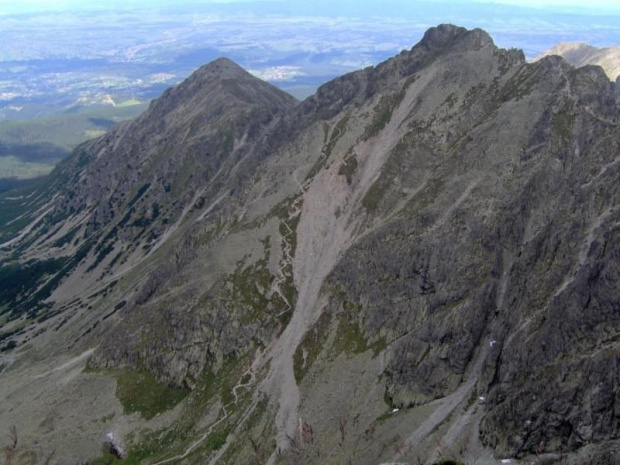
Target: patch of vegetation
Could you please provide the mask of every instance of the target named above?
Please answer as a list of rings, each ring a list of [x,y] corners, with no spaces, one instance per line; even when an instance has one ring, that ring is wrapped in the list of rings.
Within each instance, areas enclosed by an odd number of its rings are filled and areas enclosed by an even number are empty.
[[[288,243],[291,259],[295,256],[297,244],[297,229],[301,215],[290,216],[294,213],[294,206],[298,203],[300,194],[296,194],[280,202],[266,215],[242,226],[244,230],[255,229],[263,226],[271,218],[280,218],[279,231],[282,243],[282,250]],[[255,318],[267,308],[278,311],[276,317],[282,329],[286,327],[292,315],[292,311],[285,311],[288,302],[293,308],[297,297],[297,291],[294,285],[294,280],[292,264],[288,262],[284,264],[281,263],[284,280],[278,286],[284,299],[282,299],[279,293],[273,293],[270,299],[262,299],[257,297],[257,303],[267,304],[259,306],[250,318]],[[274,276],[270,275],[267,269],[269,258],[269,247],[266,243],[266,258],[256,263],[261,268],[251,271],[250,276],[239,276],[236,280],[242,286],[254,293],[256,287],[247,284],[254,282],[259,284],[259,288],[265,288],[266,277],[269,276],[269,287],[273,282]],[[252,276],[256,277],[253,281],[248,279]],[[261,279],[259,274],[265,274]]]
[[[202,450],[213,451],[219,450],[226,442],[226,440],[232,430],[232,426],[227,425],[223,426],[219,425],[211,433],[206,439],[201,448]]]
[[[244,268],[245,261],[238,262],[236,271],[229,278],[233,286],[232,292],[229,298],[240,305],[252,310],[245,318],[245,322],[253,321],[258,318],[266,311],[270,301],[266,296],[266,292],[270,287],[274,278],[269,272],[267,267],[268,263],[264,258]]]
[[[7,332],[0,333],[0,342],[1,342],[19,333],[23,328],[24,327],[19,327]]]
[[[347,125],[350,119],[350,113],[346,113],[336,124],[333,131],[329,141],[323,148],[323,152],[325,155],[326,159],[330,157],[336,144],[342,137],[345,134]]]
[[[360,325],[357,321],[362,310],[362,306],[358,304],[346,300],[346,293],[343,289],[332,289],[332,293],[342,304],[344,312],[338,315],[338,325],[334,343],[332,350],[335,355],[342,353],[353,355],[361,354],[371,349],[375,356],[384,350],[387,344],[383,338],[373,342],[368,341]]]
[[[135,211],[135,210],[132,206],[125,214],[121,220],[119,222],[110,232],[106,237],[97,247],[101,247],[105,242],[108,237],[115,238],[119,228],[121,228],[121,229],[128,223]]]
[[[110,463],[128,464],[132,465],[141,463],[147,458],[156,457],[163,458],[174,455],[188,446],[198,433],[196,427],[206,411],[218,397],[230,396],[231,387],[237,383],[246,367],[244,363],[247,358],[238,358],[233,354],[229,354],[225,359],[222,368],[215,374],[208,370],[202,373],[195,381],[195,388],[187,394],[187,400],[183,411],[175,423],[161,430],[148,433],[144,435],[130,447],[128,457],[120,461]],[[197,450],[197,452],[213,451],[219,449],[224,443],[233,424],[226,421],[221,423]],[[230,405],[227,410],[232,419],[234,409]]]
[[[123,463],[123,461],[117,458],[115,455],[108,451],[106,451],[102,456],[98,458],[91,461],[89,465],[108,465],[119,464]]]
[[[335,147],[338,142],[346,132],[346,127],[350,119],[350,114],[346,113],[335,125],[330,138],[323,146],[320,159],[315,164],[305,177],[305,181],[311,179],[323,168],[330,157]],[[325,136],[326,141],[329,131],[329,126],[326,122],[324,126]]]
[[[129,202],[127,205],[127,208],[130,209],[146,192],[149,189],[151,185],[150,183],[146,183],[140,187],[134,196]]]
[[[118,284],[118,280],[115,280],[103,289],[92,294],[86,297],[90,300],[100,296],[105,297],[106,297],[111,290]]]
[[[338,317],[338,327],[334,345],[335,353],[345,353],[355,355],[363,353],[370,349],[358,324],[348,319],[344,314]]]
[[[75,149],[75,158],[77,158],[77,161],[75,165],[78,170],[82,169],[89,165],[93,161],[93,156],[88,153],[83,146],[81,146]],[[75,172],[73,182],[77,183],[79,176],[79,172]]]
[[[287,310],[287,301],[293,306],[296,299],[297,292],[294,285],[292,264],[288,263],[282,269],[284,280],[277,285],[281,293],[275,292],[269,294],[269,290],[273,287],[276,277],[270,273],[268,266],[271,248],[269,236],[264,242],[265,250],[265,257],[251,264],[246,266],[246,258],[238,262],[235,272],[228,277],[227,281],[232,285],[226,293],[225,300],[250,310],[242,317],[242,323],[247,323],[275,315],[282,329],[287,325],[291,312]],[[291,219],[282,220],[280,224],[280,233],[290,246],[290,253],[294,256],[296,245],[296,228],[299,221],[299,216]],[[276,211],[269,214],[288,218],[289,204],[279,207]]]
[[[529,64],[520,68],[506,83],[504,87],[501,90],[499,97],[500,101],[519,100],[530,94],[538,82],[535,75],[538,68],[541,62],[533,64]]]
[[[452,93],[448,95],[443,103],[443,105],[447,105],[449,109],[453,109],[458,101],[458,96],[454,93]]]
[[[297,348],[293,357],[295,379],[299,385],[307,372],[308,372],[323,349],[328,334],[331,317],[329,313],[323,313],[312,327],[308,331]]]
[[[272,207],[268,213],[247,223],[236,223],[231,229],[232,232],[246,231],[260,229],[271,219],[277,218],[282,219],[287,218],[291,207],[297,200],[301,194],[296,194],[282,200]]]
[[[406,81],[400,91],[393,94],[382,97],[379,103],[374,107],[374,111],[372,121],[365,131],[362,137],[362,140],[366,141],[380,133],[390,122],[394,111],[400,104],[406,95],[406,93],[410,85],[414,83],[417,78],[416,76],[411,76]]]
[[[114,241],[101,248],[98,252],[93,263],[88,267],[86,271],[89,272],[93,271],[114,249],[115,247]]]
[[[115,374],[117,381],[116,395],[123,407],[125,413],[131,413],[138,412],[147,420],[152,418],[158,414],[164,412],[173,408],[189,394],[189,390],[185,388],[181,388],[171,387],[157,382],[153,375],[145,371],[136,372],[127,369],[119,371]]]
[[[40,291],[35,293],[33,298],[29,298],[28,293],[33,291],[50,277],[60,272],[63,268],[67,261],[66,257],[61,259],[35,260],[31,260],[25,263],[11,263],[0,266],[0,308],[10,309],[12,314],[16,316],[26,311],[32,310],[31,306],[46,298],[45,294]]]
[[[368,140],[375,136],[388,125],[391,120],[392,114],[395,107],[395,99],[388,97],[384,97],[374,110],[373,119],[371,123],[366,129],[363,136],[363,140]]]
[[[574,103],[572,100],[566,99],[561,108],[553,115],[552,124],[556,134],[564,141],[570,140],[571,136],[571,131],[574,124],[575,117],[574,110]]]
[[[72,242],[75,237],[75,236],[80,229],[79,227],[76,227],[72,229],[67,233],[55,241],[52,245],[52,247],[56,247],[60,248]]]
[[[401,174],[402,168],[402,162],[403,158],[407,157],[411,143],[410,138],[412,133],[405,136],[404,140],[398,143],[390,153],[389,157],[377,179],[368,190],[362,199],[362,204],[369,214],[377,211],[383,199],[394,183],[394,179]]]
[[[160,215],[160,207],[158,203],[154,203],[151,207],[151,214],[147,217],[139,217],[132,222],[129,226],[144,228],[146,228],[152,224]]]
[[[417,210],[421,210],[426,208],[432,205],[437,199],[442,192],[445,183],[444,179],[440,178],[433,178],[419,194],[415,199],[416,207]]]
[[[383,399],[388,408],[388,411],[379,417],[378,417],[376,421],[382,423],[394,417],[394,409],[397,408],[393,401],[393,399],[390,395],[386,386]]]
[[[393,397],[390,395],[388,390],[386,386],[383,399],[385,401],[384,402],[388,407],[391,411],[392,410],[397,407],[396,406],[393,401]]]
[[[389,184],[384,181],[383,172],[379,178],[373,184],[367,192],[362,199],[362,204],[366,210],[370,213],[374,212],[378,209],[379,205],[385,194],[389,188]]]
[[[323,142],[324,146],[328,141],[329,133],[330,128],[328,123],[324,122],[323,125],[323,129],[324,137]]]
[[[222,151],[225,156],[229,155],[232,153],[234,146],[234,142],[235,138],[233,130],[229,130],[224,133],[224,135],[223,140],[221,148]]]
[[[280,286],[281,291],[291,308],[289,312],[280,315],[280,321],[282,328],[286,327],[292,315],[292,310],[295,306],[297,298],[297,290],[294,284],[294,276],[292,262],[295,256],[297,244],[297,229],[300,219],[300,215],[290,219],[283,219],[280,225],[280,233],[282,234],[283,248],[285,240],[290,246],[290,254],[291,262],[286,263],[282,271],[286,280]]]
[[[90,462],[90,465],[139,465],[147,458],[151,456],[150,452],[140,447],[135,447],[130,450],[125,458],[119,459],[116,455],[109,451],[109,447],[104,447],[104,451],[102,456]]]
[[[257,404],[254,410],[251,414],[247,421],[246,426],[246,430],[251,430],[259,424],[267,410],[269,402],[266,397],[260,400]]]
[[[121,250],[121,251],[117,253],[109,263],[106,268],[108,269],[112,269],[122,256],[123,254],[123,250]]]
[[[345,175],[347,180],[347,184],[351,186],[353,176],[358,167],[358,163],[357,159],[355,155],[345,158],[343,163],[340,167],[338,173],[340,175]]]
[[[7,344],[0,348],[0,353],[10,351],[17,347],[17,342],[13,340],[11,342],[10,340]]]

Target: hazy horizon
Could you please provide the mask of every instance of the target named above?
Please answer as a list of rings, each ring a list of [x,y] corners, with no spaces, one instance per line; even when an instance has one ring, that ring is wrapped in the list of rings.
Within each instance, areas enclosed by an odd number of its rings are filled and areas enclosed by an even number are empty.
[[[207,4],[220,4],[274,3],[307,12],[316,9],[318,13],[325,4],[332,6],[339,4],[349,5],[353,2],[346,0],[335,0],[328,2],[322,0],[310,2],[306,2],[299,0],[205,0],[201,1],[191,0],[109,0],[104,3],[93,1],[67,0],[24,0],[20,2],[13,0],[0,0],[0,15],[57,11],[63,12],[72,11],[107,10],[125,10],[152,8],[170,8],[192,6],[203,6]],[[357,0],[353,5],[362,6],[365,10],[374,8],[377,15],[384,14],[386,5],[396,4],[414,7],[419,4],[432,3],[463,5],[485,4],[491,7],[495,5],[505,5],[517,7],[564,12],[578,12],[590,14],[606,14],[610,12],[620,13],[620,5],[617,0],[595,0],[585,3],[579,0],[547,0],[543,1],[533,0],[443,0],[439,2],[432,2],[428,0],[416,0],[406,2],[402,0],[391,0],[379,3],[371,0]],[[354,15],[359,8],[354,8],[351,13]]]
[[[601,48],[620,44],[620,14],[602,14],[615,6],[611,0],[594,0],[581,7],[576,0],[553,0],[541,3],[528,0],[465,1],[461,0],[425,1],[389,0],[382,2],[351,0],[318,0],[310,2],[275,0],[238,0],[198,2],[194,0],[109,0],[105,4],[72,0],[0,0],[0,12],[2,16],[0,60],[0,120],[39,118],[91,106],[112,105],[125,102],[146,102],[182,80],[200,66],[220,56],[227,56],[255,74],[300,98],[310,95],[320,85],[340,75],[378,63],[414,46],[428,28],[443,23],[487,30],[499,47],[522,49],[529,60],[560,42],[584,42]]]

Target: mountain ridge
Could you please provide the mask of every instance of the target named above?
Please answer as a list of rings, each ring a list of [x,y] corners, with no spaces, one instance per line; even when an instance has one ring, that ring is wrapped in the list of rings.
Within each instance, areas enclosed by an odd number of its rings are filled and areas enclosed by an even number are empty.
[[[618,272],[618,187],[612,182],[617,169],[619,111],[616,87],[595,67],[575,69],[556,56],[528,65],[521,51],[498,49],[486,32],[442,25],[430,29],[419,44],[382,64],[337,78],[300,103],[261,83],[224,58],[205,66],[177,88],[169,91],[138,121],[120,126],[108,136],[80,147],[58,172],[93,180],[62,206],[82,228],[75,236],[96,241],[76,270],[69,270],[34,327],[7,339],[18,341],[17,353],[85,351],[89,372],[77,376],[84,383],[115,379],[118,388],[89,389],[107,400],[96,407],[119,416],[92,429],[117,428],[124,439],[141,426],[156,425],[164,442],[143,435],[128,445],[144,464],[175,460],[191,463],[373,463],[419,459],[431,463],[447,458],[496,463],[495,454],[518,461],[541,454],[550,460],[566,454],[573,463],[603,463],[617,451],[618,420],[614,410],[618,374],[613,362],[620,348],[615,340]],[[185,399],[152,423],[129,416],[143,398],[126,403],[125,369],[184,392]],[[120,204],[79,211],[92,191],[103,199],[121,176],[128,176]],[[8,247],[19,251],[34,237],[42,254],[62,233],[34,228]],[[88,430],[79,440],[83,453],[69,450],[67,457],[91,459],[97,440]],[[16,400],[28,366],[0,374],[16,380],[4,393]],[[185,151],[211,167],[191,162],[184,177],[173,160],[187,160]],[[54,372],[46,371],[40,383],[54,383]],[[112,163],[119,174],[103,170],[116,157],[124,163]],[[214,434],[223,435],[218,447],[209,448]]]
[[[538,60],[546,56],[555,55],[561,56],[572,65],[576,67],[582,67],[588,65],[597,65],[604,69],[610,80],[615,81],[620,77],[620,46],[600,48],[583,43],[577,42],[564,42],[556,45],[539,55],[535,60]]]

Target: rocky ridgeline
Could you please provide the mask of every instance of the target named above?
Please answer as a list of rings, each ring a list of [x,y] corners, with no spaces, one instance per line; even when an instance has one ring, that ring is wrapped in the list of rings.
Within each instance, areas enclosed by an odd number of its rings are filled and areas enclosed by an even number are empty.
[[[51,253],[83,256],[68,264],[43,310],[39,334],[60,331],[44,342],[52,353],[97,346],[88,366],[96,370],[130,369],[151,374],[160,383],[190,390],[187,406],[222,400],[226,439],[211,449],[182,448],[189,437],[200,438],[206,428],[199,421],[165,452],[152,450],[151,464],[175,451],[189,463],[333,463],[430,462],[446,458],[496,463],[494,457],[530,457],[574,463],[612,463],[619,441],[620,271],[620,147],[618,89],[598,67],[574,68],[555,55],[527,64],[521,51],[498,49],[485,32],[444,25],[429,30],[418,45],[381,64],[344,76],[324,85],[301,104],[223,58],[211,63],[153,103],[144,115],[81,147],[51,175],[66,182],[48,186],[37,206],[45,215],[4,249],[9,261],[18,250],[39,261]],[[209,389],[220,382],[226,387],[219,394]],[[207,445],[217,423],[201,438]],[[17,334],[19,344],[37,336]],[[227,379],[243,364],[239,379]],[[59,245],[59,239],[71,232],[71,240]]]

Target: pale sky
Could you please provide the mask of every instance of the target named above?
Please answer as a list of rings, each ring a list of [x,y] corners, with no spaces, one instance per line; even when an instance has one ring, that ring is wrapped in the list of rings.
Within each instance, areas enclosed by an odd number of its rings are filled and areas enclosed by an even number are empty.
[[[177,4],[221,2],[225,3],[243,1],[258,1],[256,0],[132,0],[76,0],[0,0],[0,14],[25,12],[57,10],[88,9],[93,7],[114,9],[116,7],[130,8],[134,6],[139,7],[151,7],[163,5],[170,6]],[[540,8],[557,8],[566,7],[605,11],[614,10],[620,11],[620,0],[562,0],[471,0],[480,3],[497,3]],[[359,0],[359,2],[377,6],[379,12],[381,8],[381,2],[376,0]],[[312,4],[312,0],[275,0],[294,4],[303,2],[307,5]],[[468,3],[468,0],[452,0],[455,3]],[[416,0],[412,0],[410,5],[414,7]],[[442,0],[449,3],[451,0]]]
[[[610,9],[620,8],[620,0],[589,0],[586,2],[583,0],[546,0],[542,1],[538,0],[477,0],[487,3],[498,3],[532,7],[560,7],[565,6]]]

